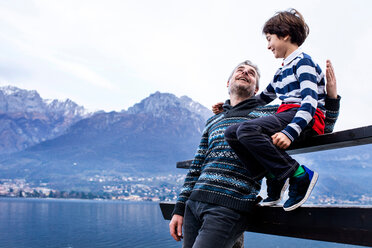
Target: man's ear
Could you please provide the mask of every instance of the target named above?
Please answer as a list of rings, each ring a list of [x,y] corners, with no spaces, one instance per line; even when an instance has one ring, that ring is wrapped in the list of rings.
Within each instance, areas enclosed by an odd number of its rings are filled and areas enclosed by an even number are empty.
[[[286,41],[291,41],[291,37],[288,35],[287,35],[283,37],[283,40]]]
[[[229,87],[229,81],[227,81],[227,87]]]
[[[257,93],[259,89],[257,88],[255,88],[254,94],[256,94]]]

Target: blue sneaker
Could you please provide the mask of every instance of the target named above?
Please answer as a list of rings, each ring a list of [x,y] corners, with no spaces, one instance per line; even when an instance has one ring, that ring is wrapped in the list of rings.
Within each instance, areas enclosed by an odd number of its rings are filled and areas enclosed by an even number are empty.
[[[291,211],[299,207],[306,202],[306,201],[310,195],[317,181],[318,177],[318,173],[313,171],[302,165],[305,171],[305,172],[302,176],[298,177],[291,177],[290,180],[289,185],[290,183],[289,190],[289,199],[284,203],[283,207],[285,211]]]
[[[270,179],[266,178],[267,189],[267,193],[268,197],[263,200],[260,204],[262,206],[272,206],[277,204],[282,200],[284,193],[286,190],[289,184],[289,180],[287,179],[279,181],[274,178]]]

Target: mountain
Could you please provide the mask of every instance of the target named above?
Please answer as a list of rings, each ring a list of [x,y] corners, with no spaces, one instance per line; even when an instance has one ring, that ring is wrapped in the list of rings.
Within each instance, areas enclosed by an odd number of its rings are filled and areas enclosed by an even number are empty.
[[[7,147],[3,137],[8,137],[8,143],[14,145],[18,139],[21,151],[0,155],[0,178],[25,178],[27,182],[45,183],[51,188],[63,190],[78,189],[87,191],[101,189],[105,186],[118,187],[124,183],[123,178],[134,176],[147,176],[184,173],[184,170],[176,169],[176,162],[192,158],[198,144],[205,121],[212,113],[204,107],[185,96],[180,97],[167,93],[156,92],[125,111],[117,112],[99,112],[88,115],[83,108],[70,101],[44,100],[34,91],[26,91],[9,87],[0,91],[0,131],[2,146]],[[299,162],[320,173],[319,180],[308,203],[319,203],[372,202],[372,178],[371,145],[353,147],[299,155],[294,156]],[[34,137],[33,144],[22,148],[22,137]],[[182,183],[175,181],[173,186],[159,188],[171,188]],[[100,178],[101,182],[93,178]]]
[[[0,87],[0,154],[15,152],[20,151],[46,140],[54,138],[64,133],[68,127],[80,120],[91,115],[87,110],[68,99],[64,101],[54,100],[43,100],[35,90],[26,90],[11,86]]]
[[[156,92],[132,107],[128,108],[127,113],[133,114],[144,113],[149,113],[157,117],[176,117],[169,111],[170,109],[182,111],[187,111],[185,112],[179,112],[178,115],[190,114],[193,116],[190,118],[199,118],[201,117],[203,121],[207,120],[211,115],[211,111],[199,103],[195,102],[190,97],[184,96],[178,98],[172,94]]]
[[[74,177],[84,178],[95,174],[118,175],[136,175],[172,172],[176,171],[175,165],[177,161],[189,159],[193,156],[199,141],[207,117],[212,115],[211,111],[187,97],[179,98],[171,94],[156,92],[130,108],[126,111],[118,112],[102,112],[96,113],[89,117],[82,119],[71,126],[61,136],[39,143],[20,152],[2,156],[0,160],[2,167],[1,173],[4,178],[25,178],[29,180],[39,180],[63,182]]]

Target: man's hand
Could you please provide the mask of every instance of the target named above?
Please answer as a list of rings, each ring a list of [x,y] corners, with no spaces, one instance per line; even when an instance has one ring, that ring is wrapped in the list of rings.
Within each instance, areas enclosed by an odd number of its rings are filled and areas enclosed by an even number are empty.
[[[222,105],[223,107],[223,102],[218,102],[220,103],[217,103],[212,106],[212,110],[214,114],[218,114],[222,112],[223,112],[223,108]]]
[[[330,60],[327,60],[326,63],[326,86],[327,96],[332,99],[337,99],[337,87],[335,73],[332,64]]]
[[[291,141],[284,133],[280,132],[278,132],[271,136],[272,140],[274,145],[281,149],[285,149],[289,147],[291,143]]]
[[[182,216],[175,214],[174,214],[169,225],[170,233],[173,238],[177,241],[181,241],[182,235],[182,234],[183,216]]]

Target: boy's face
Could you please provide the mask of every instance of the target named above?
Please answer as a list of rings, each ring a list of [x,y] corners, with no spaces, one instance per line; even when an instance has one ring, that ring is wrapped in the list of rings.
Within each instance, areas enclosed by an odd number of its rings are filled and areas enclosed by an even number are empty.
[[[267,48],[272,51],[276,59],[277,58],[286,58],[288,50],[288,45],[290,44],[289,37],[289,36],[283,37],[285,38],[280,38],[275,34],[266,34],[266,38],[268,42],[268,46]]]

